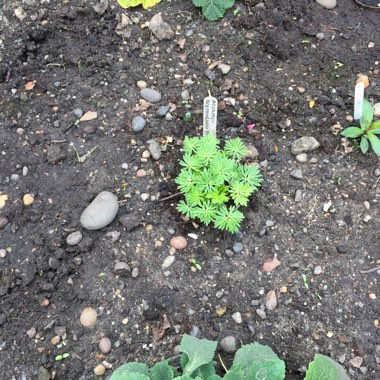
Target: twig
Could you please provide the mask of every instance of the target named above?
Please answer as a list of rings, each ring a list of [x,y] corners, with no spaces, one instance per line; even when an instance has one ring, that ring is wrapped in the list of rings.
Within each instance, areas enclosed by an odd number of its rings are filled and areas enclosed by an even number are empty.
[[[180,193],[176,193],[174,194],[161,199],[156,200],[160,202],[162,201],[165,201],[176,197],[182,194]]]
[[[228,370],[225,365],[219,353],[218,355],[219,359],[222,366],[226,373],[228,373]]]
[[[380,270],[380,266],[375,267],[373,268],[368,270],[360,271],[361,274],[367,274],[375,271]]]

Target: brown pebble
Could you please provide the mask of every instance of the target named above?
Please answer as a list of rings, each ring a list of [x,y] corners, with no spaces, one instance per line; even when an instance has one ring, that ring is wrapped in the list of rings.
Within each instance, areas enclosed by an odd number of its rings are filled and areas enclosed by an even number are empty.
[[[266,298],[266,308],[269,310],[274,310],[277,306],[277,299],[276,294],[274,290],[271,290],[267,293]]]
[[[23,197],[23,202],[25,206],[29,206],[29,205],[33,204],[34,200],[34,199],[33,195],[29,194],[25,194]]]
[[[106,369],[105,368],[102,364],[97,365],[94,369],[94,374],[98,376],[100,376],[104,375]]]
[[[55,346],[56,345],[59,343],[60,343],[61,339],[60,336],[57,335],[52,337],[50,343],[51,341],[51,344]]]
[[[34,338],[37,332],[35,327],[33,327],[29,329],[26,333],[26,335],[30,338]]]
[[[146,176],[147,174],[145,170],[143,169],[139,169],[138,171],[137,169],[136,176],[136,177],[141,178]]]
[[[99,348],[102,353],[105,354],[109,353],[111,349],[111,340],[109,338],[105,337],[104,337],[100,340],[99,344]]]
[[[0,217],[0,229],[4,228],[8,223],[8,219],[4,217]]]
[[[97,313],[94,309],[90,307],[86,307],[82,312],[80,317],[80,321],[83,326],[86,327],[91,327],[95,326],[97,319]]]
[[[173,237],[170,241],[170,246],[178,250],[181,250],[186,248],[188,244],[186,238],[185,238],[181,236],[175,236],[177,237]]]

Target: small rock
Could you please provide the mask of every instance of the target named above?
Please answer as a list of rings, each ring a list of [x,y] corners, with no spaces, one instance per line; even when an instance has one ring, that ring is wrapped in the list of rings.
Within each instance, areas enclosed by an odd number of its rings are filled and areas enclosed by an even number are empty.
[[[201,336],[201,331],[199,327],[195,325],[193,325],[191,330],[190,335],[196,338],[200,338]]]
[[[308,158],[306,153],[300,153],[302,154],[298,154],[296,157],[296,159],[299,163],[303,163],[307,162],[307,160]]]
[[[297,189],[295,195],[294,201],[296,202],[300,202],[302,198],[302,191],[299,189]]]
[[[141,156],[143,158],[150,158],[151,154],[150,154],[149,150],[144,150]]]
[[[26,11],[25,13],[24,9],[20,6],[14,9],[14,13],[16,17],[19,21],[23,21],[27,16]]]
[[[146,125],[146,120],[141,116],[137,116],[132,119],[132,130],[136,133],[137,133],[143,130]]]
[[[147,193],[142,193],[140,196],[141,198],[144,202],[149,199],[149,194]]]
[[[209,69],[206,69],[204,72],[204,74],[210,81],[214,81],[216,78],[216,74]]]
[[[127,263],[123,262],[119,262],[115,264],[114,269],[115,274],[120,276],[122,277],[126,277],[130,274],[131,270],[129,265]]]
[[[353,358],[349,361],[351,365],[355,368],[360,368],[363,362],[363,358],[358,356],[357,356]]]
[[[66,327],[64,326],[55,326],[54,329],[55,334],[61,337],[63,337],[66,333]]]
[[[67,236],[66,241],[69,246],[74,246],[78,244],[79,244],[83,237],[82,233],[79,231],[75,231]]]
[[[303,174],[301,169],[298,168],[298,169],[293,170],[290,175],[295,179],[300,180],[303,178]]]
[[[111,350],[111,345],[112,347],[111,340],[109,338],[105,337],[101,338],[101,339],[99,343],[99,348],[102,353],[105,354],[109,353]]]
[[[259,154],[259,153],[255,146],[251,144],[245,145],[248,152],[246,156],[246,158],[254,160],[254,159],[258,158]]]
[[[238,344],[237,339],[233,336],[227,336],[220,341],[220,345],[224,352],[229,353],[233,353],[237,350],[238,346]]]
[[[80,317],[80,321],[83,326],[86,327],[91,327],[95,326],[97,319],[97,313],[94,309],[90,307],[86,307],[82,312]]]
[[[363,219],[364,222],[367,223],[373,218],[369,215],[365,215]]]
[[[380,103],[376,103],[373,105],[374,117],[379,117],[380,115]]]
[[[173,37],[174,33],[169,24],[164,21],[163,20],[160,12],[152,17],[149,23],[149,28],[156,38],[160,40],[166,39],[170,39]]]
[[[144,169],[139,169],[138,171],[137,169],[136,176],[137,178],[141,178],[146,177],[147,173]]]
[[[82,109],[80,108],[76,108],[73,112],[75,117],[78,119],[80,119],[83,115],[84,113]]]
[[[149,142],[148,149],[154,160],[158,160],[160,159],[162,154],[160,145],[157,141],[153,140],[149,140]]]
[[[176,236],[176,237],[171,238],[170,242],[170,246],[178,250],[181,250],[186,248],[188,244],[188,243],[185,237],[180,236]]]
[[[48,261],[48,264],[50,268],[56,270],[58,269],[60,265],[60,261],[56,258],[54,257],[50,257]]]
[[[137,82],[137,86],[140,90],[141,89],[147,88],[147,82],[143,81],[144,80],[140,80]]]
[[[240,253],[243,249],[243,244],[241,242],[238,242],[234,243],[234,244],[232,248],[235,253]]]
[[[49,371],[45,368],[41,366],[40,366],[38,370],[37,379],[38,380],[50,380],[52,378]]]
[[[0,257],[1,259],[6,257],[7,256],[7,252],[6,249],[0,249]]]
[[[310,152],[315,150],[320,146],[319,142],[313,137],[305,136],[303,137],[298,139],[293,142],[291,148],[291,153],[296,156],[299,154],[304,153]]]
[[[169,106],[163,106],[159,107],[159,108],[156,113],[158,116],[163,117],[167,114],[169,110]]]
[[[106,370],[105,366],[101,364],[97,365],[94,369],[94,374],[97,376],[103,376]]]
[[[132,272],[132,276],[133,278],[137,278],[139,274],[139,270],[136,266],[135,268],[133,268]]]
[[[175,256],[171,255],[167,256],[164,260],[162,265],[162,269],[165,269],[171,266],[175,260]]]
[[[117,214],[119,208],[118,201],[117,197],[110,192],[104,191],[99,194],[96,197],[90,204],[83,212],[80,218],[80,222],[83,227],[90,230],[97,230],[102,228],[108,225],[113,221]]]
[[[29,170],[27,166],[24,166],[22,169],[22,174],[25,178],[26,175],[27,177],[28,171]]]
[[[138,213],[131,213],[129,214],[125,214],[121,216],[120,215],[119,221],[123,226],[129,232],[133,230],[138,227],[141,223],[141,219]]]
[[[322,267],[320,266],[316,266],[314,269],[314,273],[315,275],[319,275],[322,274]]]
[[[256,312],[258,316],[262,319],[266,319],[266,314],[264,310],[260,309],[256,309]]]
[[[56,335],[52,337],[50,341],[53,346],[54,344],[54,346],[60,343],[61,339],[61,337],[57,335]]]
[[[190,94],[188,90],[185,90],[181,92],[181,98],[186,101],[188,101],[190,98]]]
[[[316,38],[320,41],[324,39],[324,33],[321,32],[316,34]]]
[[[232,318],[237,324],[241,324],[242,322],[242,317],[240,312],[236,312],[232,314]]]
[[[23,204],[26,206],[32,205],[34,203],[34,199],[33,195],[29,194],[25,194],[23,197]]]
[[[328,212],[332,205],[332,202],[330,201],[326,203],[323,205],[323,210],[324,212]]]
[[[61,148],[62,147],[60,147],[56,145],[51,145],[46,148],[47,156],[47,161],[51,164],[55,164],[61,161],[65,158],[65,154]]]
[[[222,73],[223,74],[225,75],[230,71],[231,67],[229,65],[225,64],[221,63],[223,64],[219,64],[218,67],[218,68]]]
[[[266,303],[265,305],[268,310],[274,310],[277,306],[277,299],[276,294],[274,290],[271,290],[267,293],[266,298]]]
[[[30,328],[26,333],[26,335],[30,338],[34,338],[37,332],[36,328],[34,327]]]
[[[323,7],[330,10],[335,8],[337,4],[337,1],[335,0],[317,0],[315,1]]]
[[[169,111],[167,114],[166,112],[165,119],[165,120],[169,121],[173,120],[173,116]]]
[[[271,220],[268,219],[268,221],[267,219],[265,223],[266,227],[267,227],[269,228],[274,226],[275,222]]]
[[[141,97],[145,100],[150,103],[158,103],[161,99],[161,94],[157,90],[149,88],[143,88],[145,89],[141,89],[140,94]]]
[[[122,169],[127,170],[129,167],[128,163],[124,163],[121,165]]]
[[[336,247],[336,248],[338,252],[338,253],[343,254],[345,254],[349,252],[349,250],[348,246],[344,244],[341,244]]]
[[[380,168],[376,168],[378,169],[375,169],[374,174],[375,176],[379,177],[380,175]]]
[[[0,216],[0,230],[4,228],[8,223],[8,219],[4,217]]]

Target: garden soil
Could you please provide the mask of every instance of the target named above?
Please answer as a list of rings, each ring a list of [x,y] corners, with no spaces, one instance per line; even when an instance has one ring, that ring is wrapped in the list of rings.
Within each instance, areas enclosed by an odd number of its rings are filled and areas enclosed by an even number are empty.
[[[310,0],[237,1],[222,20],[208,23],[190,0],[164,1],[152,8],[124,10],[112,1],[2,0],[0,13],[0,338],[1,380],[57,379],[74,380],[95,379],[94,368],[101,363],[106,367],[105,380],[123,362],[141,360],[149,364],[173,356],[183,334],[189,333],[215,341],[233,335],[240,346],[254,341],[269,345],[286,364],[287,379],[303,379],[308,364],[317,352],[327,355],[343,365],[352,379],[374,380],[380,378],[379,289],[380,242],[379,235],[379,160],[373,153],[361,154],[356,145],[339,137],[339,130],[347,126],[353,114],[353,94],[356,77],[359,72],[370,77],[365,96],[374,104],[380,102],[380,14],[349,0],[338,0],[336,8],[329,10]],[[218,137],[222,140],[237,137],[256,148],[258,155],[249,160],[259,162],[265,181],[244,211],[245,219],[238,234],[233,235],[181,218],[175,207],[179,199],[174,180],[180,169],[181,145],[185,136],[201,135],[203,98],[210,93],[219,100]],[[107,227],[93,231],[84,229],[79,222],[82,212],[100,192],[107,190],[116,195],[120,205],[117,217]],[[296,160],[290,149],[293,142],[304,135],[316,138],[321,147]],[[159,40],[148,27],[149,20],[159,12],[174,32]],[[139,80],[163,94],[160,102],[150,106],[140,100]],[[80,314],[85,307],[93,307],[99,315],[93,328],[81,326]],[[161,145],[161,157],[156,161],[145,152],[152,138]],[[169,247],[172,236],[186,236],[189,245],[181,251]],[[148,123],[138,134],[132,130],[132,119],[140,114]],[[78,230],[84,237],[77,245],[67,245],[67,235]],[[267,292],[274,290],[278,305],[272,310],[265,307]],[[104,355],[97,345],[103,336],[112,341],[111,351]],[[263,264],[276,257],[281,265],[265,273]],[[74,113],[97,112],[87,121],[78,122]],[[234,356],[217,348],[227,368]],[[126,262],[131,270],[113,271],[116,262]],[[163,117],[156,114],[160,106],[170,106],[169,114]],[[192,258],[202,267],[199,271],[192,267]],[[223,372],[217,355],[216,366]]]

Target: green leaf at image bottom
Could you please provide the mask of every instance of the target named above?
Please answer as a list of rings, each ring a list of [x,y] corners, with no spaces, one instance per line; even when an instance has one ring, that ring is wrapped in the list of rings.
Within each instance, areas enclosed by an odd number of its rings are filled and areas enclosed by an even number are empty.
[[[112,375],[110,380],[146,380],[146,379],[150,380],[149,373],[149,367],[144,363],[134,362],[130,362],[132,363],[127,363],[119,367],[115,371]]]
[[[343,367],[332,359],[324,355],[320,354],[316,354],[313,361],[309,365],[306,374],[305,380],[350,380],[346,372]]]

